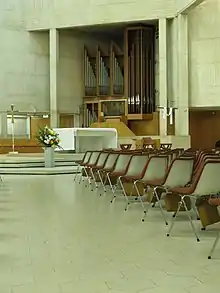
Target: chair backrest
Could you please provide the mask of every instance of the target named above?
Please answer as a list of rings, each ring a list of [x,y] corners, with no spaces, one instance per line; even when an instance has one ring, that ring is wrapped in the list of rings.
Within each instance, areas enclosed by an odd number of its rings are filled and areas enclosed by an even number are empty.
[[[90,165],[96,164],[97,161],[101,153],[102,152],[97,151],[93,151],[95,152],[92,152],[92,154],[89,160],[88,164],[92,164]]]
[[[202,153],[201,153],[198,159],[196,164],[195,165],[194,172],[194,176],[195,176],[202,164],[210,158],[210,159],[214,159],[219,157],[220,159],[220,156],[217,154],[210,152],[204,152]]]
[[[171,153],[166,154],[168,155],[168,165],[170,165],[171,164],[173,160],[177,158],[176,154],[169,152]]]
[[[124,172],[127,168],[132,156],[132,154],[120,153],[115,166],[114,171],[115,172]]]
[[[119,154],[115,153],[110,153],[105,163],[104,169],[111,169],[113,168],[115,164],[117,159],[118,159]]]
[[[147,165],[144,176],[143,176],[142,180],[144,181],[151,180],[155,180],[160,179],[165,177],[168,166],[168,156],[164,156],[160,155],[162,156],[155,156],[150,158]]]
[[[149,158],[148,153],[147,155],[143,154],[141,155],[135,155],[137,154],[133,155],[130,161],[126,174],[126,176],[140,176],[142,177],[145,170],[145,168],[148,162]]]
[[[200,165],[203,161],[205,157],[205,156],[209,155],[213,155],[215,153],[211,151],[200,151],[197,156],[195,164],[195,170],[199,170],[197,169],[201,166]]]
[[[84,164],[88,163],[89,160],[92,154],[92,152],[91,151],[87,151],[84,156],[82,160],[83,165]]]
[[[220,160],[215,160],[210,159],[212,160],[207,161],[201,166],[193,183],[194,186],[192,186],[193,190],[191,195],[201,196],[214,194],[215,196],[220,190],[220,181],[219,177],[220,171]]]
[[[189,183],[190,182],[191,182],[193,172],[194,160],[191,158],[178,158],[173,161],[168,170],[166,179],[164,185],[167,186],[174,188],[177,187],[183,187]]]
[[[109,155],[109,153],[107,152],[102,152],[98,158],[96,165],[96,167],[100,167],[104,166],[105,163]]]

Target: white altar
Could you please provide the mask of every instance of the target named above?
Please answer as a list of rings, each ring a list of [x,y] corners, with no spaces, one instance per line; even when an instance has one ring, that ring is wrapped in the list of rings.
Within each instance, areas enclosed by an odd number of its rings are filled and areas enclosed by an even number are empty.
[[[58,128],[54,130],[59,134],[60,140],[60,145],[62,148],[61,150],[67,151],[74,150],[78,153],[84,152],[88,150],[100,150],[104,148],[117,148],[118,140],[117,130],[113,128]],[[60,149],[55,150],[59,151]]]

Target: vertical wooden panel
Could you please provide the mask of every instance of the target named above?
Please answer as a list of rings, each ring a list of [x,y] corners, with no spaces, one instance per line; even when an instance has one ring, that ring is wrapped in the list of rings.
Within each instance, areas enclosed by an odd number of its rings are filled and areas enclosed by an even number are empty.
[[[190,111],[189,116],[189,127],[191,138],[191,146],[194,148],[214,148],[215,146],[216,141],[220,140],[220,111],[209,111],[205,110],[203,111]]]
[[[153,119],[151,120],[145,121],[147,120],[133,121],[129,121],[129,125],[130,129],[134,132],[135,135],[140,136],[154,136],[159,135],[159,114],[160,113],[156,112],[154,113],[153,114]]]
[[[31,138],[35,138],[38,133],[39,129],[40,128],[44,128],[42,127],[49,126],[50,128],[50,118],[43,118],[35,117],[31,117],[30,122],[30,130]]]
[[[69,115],[61,114],[60,117],[60,128],[73,128],[74,126],[74,115]]]

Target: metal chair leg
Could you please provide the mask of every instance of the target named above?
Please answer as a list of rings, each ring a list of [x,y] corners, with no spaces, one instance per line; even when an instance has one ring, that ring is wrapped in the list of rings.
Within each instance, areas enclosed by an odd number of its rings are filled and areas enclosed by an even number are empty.
[[[211,259],[217,245],[219,241],[220,237],[220,230],[217,235],[211,250],[209,254],[208,259]]]
[[[130,193],[129,197],[127,195],[124,189],[124,188],[123,186],[123,190],[126,200],[125,212],[126,211],[127,211],[130,204],[131,203],[129,198],[130,198],[131,197],[135,187],[134,188],[134,184],[133,183],[132,189]]]
[[[196,206],[196,198],[194,197],[190,197],[192,208],[195,214],[197,220],[198,219],[200,218],[197,207]]]
[[[146,215],[149,209],[149,205],[148,204],[148,208],[146,208],[142,200],[142,195],[140,195],[140,192],[138,188],[137,183],[141,182],[139,181],[135,181],[134,184],[135,189],[138,195],[138,199],[139,199],[144,212],[144,216],[142,218],[142,222],[144,222]]]
[[[183,205],[189,219],[193,232],[196,237],[197,241],[199,242],[200,240],[198,236],[197,232],[192,220],[190,213],[190,211],[189,211],[185,202],[185,197],[186,197],[188,196],[183,196],[182,195],[181,200],[178,205],[178,208],[172,219],[172,222],[169,230],[167,234],[167,236],[170,236],[170,234],[174,225],[175,220],[179,212],[182,205]]]
[[[84,170],[86,175],[86,179],[89,183],[90,186],[92,182],[91,181],[89,174],[86,169],[85,167]],[[86,183],[85,186],[87,186]],[[83,179],[83,181],[84,181],[84,180]]]
[[[117,185],[113,186],[110,178],[110,173],[107,173],[107,179],[109,183],[112,193],[113,197],[112,198],[111,203],[113,203],[116,197],[116,192],[118,184],[118,179],[116,184]]]
[[[81,182],[85,181],[84,180],[83,175],[83,171],[85,171],[85,167],[82,167],[81,172],[78,183],[81,184]]]
[[[101,170],[98,170],[98,174],[101,184],[102,187],[105,193],[106,193],[106,189],[105,185],[106,181],[106,177],[105,176],[105,180],[103,183],[103,179],[101,175]],[[102,195],[101,193],[100,196]]]
[[[94,173],[92,168],[90,168],[90,172],[92,177],[91,184],[91,191],[93,191],[93,186],[92,182],[93,184],[92,179],[94,181],[96,189],[97,187],[98,189],[98,185],[96,181]]]
[[[192,229],[195,236],[197,240],[197,242],[200,242],[200,240],[197,232],[192,220],[192,218],[190,214],[190,211],[189,211],[185,202],[185,198],[188,196],[184,196],[183,195],[182,200],[185,210],[187,213]]]
[[[120,185],[122,189],[123,195],[124,195],[127,202],[127,207],[126,205],[125,212],[130,204],[130,202],[125,191],[122,180],[123,176],[120,176],[118,180]]]
[[[161,200],[160,202],[161,199],[159,197],[157,192],[158,186],[154,188],[154,194],[157,200],[157,202],[159,206],[161,213],[162,216],[166,225],[168,225],[168,223],[165,215],[164,210],[161,204]],[[164,190],[165,192],[167,191],[165,190]]]
[[[116,194],[118,186],[118,179],[116,185],[113,185],[113,191],[114,189],[113,194],[113,196],[110,202],[113,203],[114,202],[116,198]]]
[[[76,180],[79,172],[80,166],[81,165],[78,165],[77,168],[74,178],[74,183]]]
[[[182,205],[182,201],[180,201],[178,205],[178,208],[176,212],[172,218],[171,224],[167,234],[168,238],[169,237],[172,230],[177,216],[179,212]]]

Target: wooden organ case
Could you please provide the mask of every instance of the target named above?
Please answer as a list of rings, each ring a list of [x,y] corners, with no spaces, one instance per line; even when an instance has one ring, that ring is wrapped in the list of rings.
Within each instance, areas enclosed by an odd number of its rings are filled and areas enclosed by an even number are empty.
[[[89,127],[92,123],[100,121],[107,117],[115,116],[116,113],[123,113],[127,121],[131,120],[153,120],[153,114],[156,110],[155,95],[155,26],[138,26],[126,28],[122,34],[122,39],[111,37],[105,48],[99,43],[93,51],[89,47],[85,47],[84,58],[84,83],[85,87],[84,104],[84,126]],[[112,103],[108,103],[108,107],[104,106],[105,112],[102,104],[106,101],[112,101]],[[124,111],[121,111],[122,101],[125,101]]]

